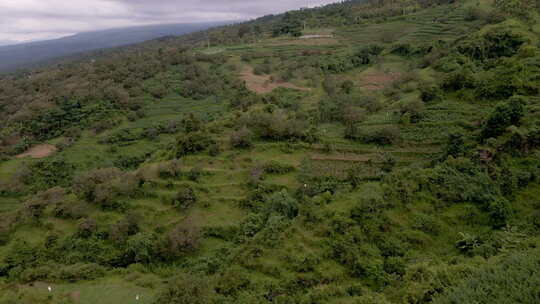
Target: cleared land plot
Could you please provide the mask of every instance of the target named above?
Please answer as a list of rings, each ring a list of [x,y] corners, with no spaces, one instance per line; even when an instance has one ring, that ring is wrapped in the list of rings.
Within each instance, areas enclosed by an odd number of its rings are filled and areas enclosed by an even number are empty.
[[[47,157],[51,155],[58,150],[55,146],[47,144],[41,144],[43,145],[38,145],[33,147],[27,151],[23,153],[16,156],[16,158],[25,158],[27,157],[39,159],[39,158],[43,158]]]
[[[249,66],[245,66],[242,71],[240,75],[241,79],[245,81],[248,88],[253,91],[257,93],[262,93],[262,94],[271,92],[275,89],[280,87],[300,90],[303,91],[308,91],[311,89],[298,86],[294,84],[287,82],[272,82],[271,75],[256,75],[254,72],[253,67]]]

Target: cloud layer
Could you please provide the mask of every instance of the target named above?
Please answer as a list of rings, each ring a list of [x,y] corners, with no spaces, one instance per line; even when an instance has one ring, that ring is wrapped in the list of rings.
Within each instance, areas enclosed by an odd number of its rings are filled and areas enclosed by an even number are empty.
[[[56,38],[80,32],[118,27],[141,25],[169,23],[181,23],[249,19],[272,13],[276,13],[307,6],[311,7],[333,2],[337,0],[45,0],[0,0],[0,41],[27,41]]]

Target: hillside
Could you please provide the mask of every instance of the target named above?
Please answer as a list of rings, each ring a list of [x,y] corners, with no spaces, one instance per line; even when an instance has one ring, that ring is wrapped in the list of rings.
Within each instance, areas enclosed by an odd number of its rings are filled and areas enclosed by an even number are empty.
[[[168,36],[176,36],[196,32],[228,23],[224,21],[223,22],[184,24],[170,24],[122,28],[80,33],[70,36],[53,40],[49,40],[12,45],[2,46],[0,41],[0,72],[9,71],[22,68],[26,68],[45,63],[54,59],[76,55],[91,51],[133,44]]]
[[[209,303],[350,304],[409,303],[540,303],[540,28],[539,3],[523,1],[384,1],[349,1],[313,9],[306,9],[104,52],[93,61],[75,60],[29,72],[3,75],[0,82],[0,182],[0,303],[160,303],[204,304]]]

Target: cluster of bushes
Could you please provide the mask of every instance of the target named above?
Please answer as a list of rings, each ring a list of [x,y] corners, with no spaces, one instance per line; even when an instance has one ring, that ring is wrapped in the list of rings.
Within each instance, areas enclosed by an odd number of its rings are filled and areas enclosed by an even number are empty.
[[[181,86],[178,93],[183,97],[196,99],[198,100],[203,99],[209,96],[218,95],[227,90],[228,86],[228,76],[220,71],[215,65],[209,68],[202,64],[196,63],[182,66],[180,81],[181,79]]]
[[[356,140],[361,141],[365,143],[373,143],[379,145],[390,145],[398,143],[401,139],[401,134],[399,128],[395,126],[371,127],[366,127],[355,125],[350,125],[346,130],[345,137],[352,140]]]
[[[517,94],[528,95],[535,95],[539,89],[534,80],[540,72],[536,64],[537,59],[535,48],[528,45],[528,38],[512,29],[507,27],[499,26],[481,34],[471,36],[458,42],[455,48],[448,52],[435,63],[435,68],[447,73],[441,83],[441,87],[449,92],[470,89],[469,98],[474,97],[485,99],[505,99]]]
[[[282,35],[291,35],[297,37],[302,35],[302,24],[299,18],[298,20],[295,15],[291,13],[286,13],[280,22],[274,25],[273,31],[273,36],[276,37]]]
[[[90,203],[94,203],[104,208],[112,208],[116,206],[120,197],[128,196],[133,197],[139,195],[142,190],[142,186],[144,182],[142,178],[133,173],[126,173],[117,168],[107,168],[103,169],[98,169],[87,172],[77,176],[73,180],[72,188],[75,194],[82,199]]]
[[[125,155],[119,156],[113,161],[114,166],[123,170],[132,170],[136,169],[150,157],[151,153],[145,152],[146,153],[141,153],[134,155]]]
[[[113,112],[113,105],[109,102],[98,102],[91,104],[85,104],[78,100],[74,99],[65,98],[59,100],[56,107],[43,111],[33,118],[24,123],[21,132],[41,141],[61,136],[70,128],[75,127],[81,128],[88,127],[91,122],[100,121],[109,118]]]
[[[453,204],[466,203],[474,203],[488,214],[492,225],[496,227],[504,226],[510,219],[513,213],[511,201],[512,193],[530,183],[533,172],[522,171],[518,172],[506,171],[501,176],[495,177],[490,176],[485,168],[467,158],[450,158],[431,169],[399,171],[390,175],[386,178],[387,190],[387,198],[395,202],[412,202],[419,199],[428,197],[435,203]],[[521,176],[528,176],[524,181]],[[534,167],[528,170],[535,171]]]
[[[187,155],[194,154],[204,151],[216,143],[206,132],[202,131],[196,131],[198,132],[185,133],[181,134],[176,137],[174,152],[174,158],[178,159],[183,157]]]
[[[384,47],[380,45],[375,44],[371,44],[362,48],[355,53],[352,59],[353,62],[355,66],[365,65],[373,63],[374,59],[378,56],[384,51]]]
[[[169,230],[160,234],[141,231],[138,217],[129,214],[113,225],[107,226],[98,223],[91,218],[84,218],[79,221],[77,232],[70,236],[61,237],[54,233],[49,234],[44,242],[33,244],[17,239],[13,240],[8,246],[6,253],[0,263],[0,274],[12,281],[28,282],[41,281],[75,282],[82,280],[92,280],[102,277],[108,268],[124,267],[136,263],[171,262],[198,249],[201,235],[199,225],[192,220],[188,219],[181,222]]]
[[[89,264],[81,263],[70,265],[45,265],[34,268],[27,268],[19,274],[19,280],[23,282],[34,282],[38,281],[57,282],[74,282],[86,280],[94,280],[102,277],[105,275],[106,271],[105,267],[94,263]]]
[[[533,303],[539,301],[539,296],[537,292],[540,275],[538,265],[540,254],[537,250],[534,249],[521,252],[513,253],[501,258],[495,258],[480,267],[476,268],[455,285],[448,288],[441,294],[436,296],[433,302],[438,304],[482,302],[488,299],[493,302],[512,302]]]
[[[49,158],[26,164],[20,166],[16,174],[15,180],[18,181],[34,190],[44,190],[58,186],[65,187],[70,185],[75,171],[75,166],[67,161],[61,156],[54,156],[56,157]]]
[[[519,126],[521,120],[525,113],[525,101],[519,97],[513,97],[507,101],[496,106],[485,122],[480,135],[481,139],[484,140],[490,138],[495,138],[503,134],[508,127],[513,126]]]
[[[317,137],[314,130],[309,122],[305,119],[298,117],[293,113],[280,110],[273,111],[272,113],[258,110],[254,110],[243,116],[239,120],[239,125],[246,126],[257,136],[264,139],[275,140],[301,140],[309,142],[313,142],[317,140]],[[249,136],[248,132],[244,132],[244,137]]]
[[[484,33],[480,36],[474,36],[460,42],[457,47],[457,51],[475,60],[483,60],[504,57],[510,57],[516,54],[521,46],[526,42],[526,39],[521,35],[504,26],[500,26],[492,29]]]

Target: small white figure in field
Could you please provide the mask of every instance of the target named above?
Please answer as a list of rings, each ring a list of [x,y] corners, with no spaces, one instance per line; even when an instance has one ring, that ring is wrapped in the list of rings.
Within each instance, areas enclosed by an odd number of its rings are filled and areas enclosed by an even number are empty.
[[[309,186],[306,184],[304,184],[304,188],[307,188]]]
[[[48,291],[51,292],[52,292],[52,287],[50,286],[48,286]]]
[[[139,295],[136,295],[136,300],[139,301],[140,297]]]

